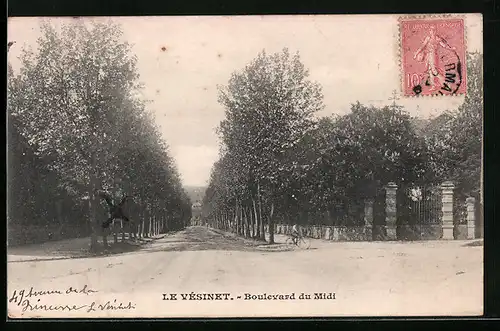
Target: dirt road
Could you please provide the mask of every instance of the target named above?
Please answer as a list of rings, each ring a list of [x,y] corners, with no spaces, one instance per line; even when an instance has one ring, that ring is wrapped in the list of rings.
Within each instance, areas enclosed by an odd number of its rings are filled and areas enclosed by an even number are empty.
[[[286,250],[278,244],[271,249],[254,242],[201,227],[192,227],[155,241],[146,248],[136,252],[106,257],[30,262],[8,262],[8,304],[10,317],[160,317],[297,316],[478,315],[482,313],[483,289],[483,247],[467,247],[464,241],[439,241],[410,243],[388,242],[330,242],[314,239],[310,250]],[[277,235],[277,243],[284,243],[284,237]]]

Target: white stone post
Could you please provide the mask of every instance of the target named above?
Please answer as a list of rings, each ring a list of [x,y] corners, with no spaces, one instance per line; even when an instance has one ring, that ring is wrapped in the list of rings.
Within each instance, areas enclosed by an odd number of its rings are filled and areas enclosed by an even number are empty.
[[[443,239],[448,240],[453,240],[454,238],[453,229],[454,231],[453,210],[453,196],[454,184],[448,181],[441,184],[442,194],[442,219]]]
[[[475,239],[475,198],[473,197],[469,197],[466,199],[467,211],[467,239]]]

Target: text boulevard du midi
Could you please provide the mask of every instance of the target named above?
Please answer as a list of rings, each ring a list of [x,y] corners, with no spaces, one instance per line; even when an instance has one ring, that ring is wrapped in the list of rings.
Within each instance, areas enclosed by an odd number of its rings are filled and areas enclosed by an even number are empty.
[[[302,293],[298,294],[294,293],[286,294],[270,294],[266,293],[258,294],[245,293],[241,295],[234,296],[230,293],[198,293],[193,292],[189,293],[163,293],[163,300],[171,301],[182,300],[200,301],[204,300],[221,301],[238,299],[236,300],[335,300],[335,293],[330,292],[314,293],[310,294]]]

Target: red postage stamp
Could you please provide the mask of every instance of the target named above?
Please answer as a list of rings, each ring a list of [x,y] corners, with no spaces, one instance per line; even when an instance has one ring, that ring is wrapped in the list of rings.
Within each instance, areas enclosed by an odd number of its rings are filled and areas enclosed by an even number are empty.
[[[465,55],[466,49],[464,23],[464,18],[452,18],[424,19],[400,19],[401,55],[403,96],[456,95],[466,93],[466,70]]]

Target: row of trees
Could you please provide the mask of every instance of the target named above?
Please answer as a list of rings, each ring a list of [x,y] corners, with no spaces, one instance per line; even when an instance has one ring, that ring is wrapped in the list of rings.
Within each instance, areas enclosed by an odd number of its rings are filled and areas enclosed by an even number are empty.
[[[180,177],[173,160],[154,123],[154,118],[147,110],[147,104],[142,98],[136,59],[129,44],[121,40],[122,34],[120,25],[80,21],[57,29],[48,23],[42,23],[37,52],[23,48],[20,58],[21,68],[16,75],[10,65],[8,69],[9,171],[9,228],[16,229],[36,225],[53,228],[64,225],[70,228],[88,229],[91,234],[91,249],[97,248],[97,235],[101,232],[105,244],[108,233],[101,230],[100,224],[108,217],[97,194],[99,190],[109,191],[118,201],[121,192],[133,196],[133,201],[127,202],[125,213],[136,223],[126,231],[133,234],[145,235],[183,227],[189,219],[191,210],[189,198],[182,187]]]
[[[386,183],[393,181],[401,188],[417,185],[441,183],[445,180],[454,180],[461,195],[478,195],[480,187],[482,120],[482,57],[472,53],[468,59],[469,91],[463,105],[456,112],[447,112],[432,120],[422,120],[412,117],[399,105],[378,108],[355,103],[347,115],[318,118],[314,115],[324,107],[321,87],[308,79],[308,72],[301,62],[298,54],[291,56],[285,48],[281,53],[270,55],[263,52],[241,71],[233,74],[227,86],[220,87],[220,103],[224,106],[226,116],[219,129],[222,143],[220,159],[215,163],[203,203],[203,217],[211,226],[235,231],[242,235],[265,240],[264,224],[269,224],[269,242],[274,242],[273,225],[276,220],[288,223],[323,222],[337,222],[345,225],[362,222],[362,218],[350,217],[365,199],[372,199]]]

